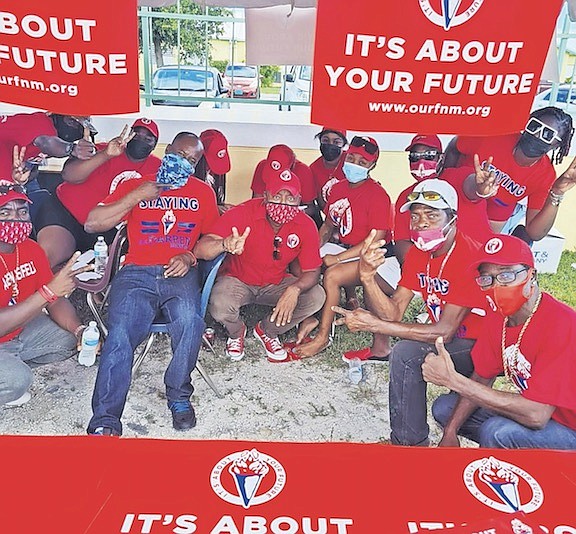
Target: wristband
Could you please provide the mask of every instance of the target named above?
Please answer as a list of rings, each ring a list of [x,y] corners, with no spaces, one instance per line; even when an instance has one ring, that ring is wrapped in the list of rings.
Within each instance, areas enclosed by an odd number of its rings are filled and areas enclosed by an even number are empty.
[[[496,193],[497,192],[493,192],[488,194],[482,195],[475,191],[475,193],[478,198],[485,199],[489,198],[495,195]]]
[[[51,303],[55,302],[59,297],[46,285],[42,285],[38,290],[39,294],[49,303]]]
[[[79,339],[79,333],[85,329],[87,328],[87,326],[83,324],[80,324],[74,331],[73,333],[76,338]]]
[[[562,201],[564,197],[564,194],[557,194],[550,190],[549,193],[550,198],[551,202],[551,206],[558,207]]]
[[[190,267],[194,267],[197,263],[197,259],[193,252],[191,251],[186,251],[186,254],[190,256],[192,260]]]

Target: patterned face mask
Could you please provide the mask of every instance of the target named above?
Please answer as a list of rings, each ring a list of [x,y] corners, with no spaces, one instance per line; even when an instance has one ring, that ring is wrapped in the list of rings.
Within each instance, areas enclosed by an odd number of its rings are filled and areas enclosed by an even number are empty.
[[[195,168],[193,164],[183,157],[177,154],[170,153],[165,155],[157,172],[156,178],[156,182],[167,187],[167,188],[174,189],[182,187],[187,183],[190,176],[194,174]]]
[[[0,241],[8,244],[15,245],[22,243],[28,238],[32,230],[32,222],[16,221],[0,221]]]
[[[271,220],[279,224],[283,224],[287,223],[291,221],[295,218],[299,211],[299,207],[291,205],[279,203],[267,202],[266,205],[266,209],[267,213]]]

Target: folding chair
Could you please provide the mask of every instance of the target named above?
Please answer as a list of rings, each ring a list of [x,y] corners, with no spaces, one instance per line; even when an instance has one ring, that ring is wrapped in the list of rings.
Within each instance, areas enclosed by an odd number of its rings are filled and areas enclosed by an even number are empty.
[[[149,335],[145,342],[144,348],[135,356],[132,371],[133,377],[149,352],[157,335],[161,333],[164,334],[168,333],[167,323],[165,318],[161,312],[160,312],[155,319],[151,327]],[[213,261],[207,276],[202,286],[201,294],[200,311],[202,318],[206,316],[210,293],[214,284],[218,271],[226,255],[222,254]],[[209,375],[204,368],[199,360],[197,359],[196,368],[201,376],[208,385],[219,398],[225,397],[216,386]],[[201,341],[216,355],[214,347],[204,333]]]

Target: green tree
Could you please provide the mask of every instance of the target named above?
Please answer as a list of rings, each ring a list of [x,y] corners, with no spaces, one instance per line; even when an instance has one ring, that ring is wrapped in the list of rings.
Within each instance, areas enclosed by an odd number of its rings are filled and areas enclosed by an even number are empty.
[[[260,73],[262,76],[262,87],[271,87],[275,81],[277,74],[280,70],[279,66],[271,65],[264,65],[260,67]]]
[[[151,31],[154,56],[158,67],[164,66],[163,54],[176,49],[178,62],[182,64],[189,63],[203,64],[207,56],[209,60],[211,54],[209,40],[220,37],[223,32],[223,22],[207,22],[196,20],[180,20],[156,18],[151,18]],[[180,0],[180,11],[177,4],[167,7],[153,9],[154,12],[167,13],[176,13],[194,15],[227,16],[232,14],[229,10],[218,7],[208,7],[207,10],[191,0]]]

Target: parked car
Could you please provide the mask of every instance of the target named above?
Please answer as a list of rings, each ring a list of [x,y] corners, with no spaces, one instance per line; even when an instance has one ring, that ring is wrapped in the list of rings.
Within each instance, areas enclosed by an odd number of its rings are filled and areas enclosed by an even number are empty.
[[[576,113],[576,83],[573,87],[569,84],[560,84],[557,91],[556,100],[554,105],[569,112]],[[533,109],[537,109],[551,105],[552,87],[550,87],[537,94],[534,99]]]
[[[225,70],[224,75],[224,84],[227,89],[229,97],[238,98],[252,98],[256,99],[260,98],[260,75],[257,66],[239,65],[228,65]]]
[[[312,77],[312,67],[307,65],[301,65],[297,66],[291,66],[285,77],[285,100],[293,102],[309,102],[310,96]]]
[[[176,100],[169,98],[174,96],[191,97],[211,97],[216,98],[224,96],[227,92],[221,75],[216,68],[201,66],[176,66],[159,67],[154,73],[152,80],[152,103],[156,105],[165,105],[198,107],[202,102],[197,100]],[[215,102],[213,107],[221,107],[221,103]]]

